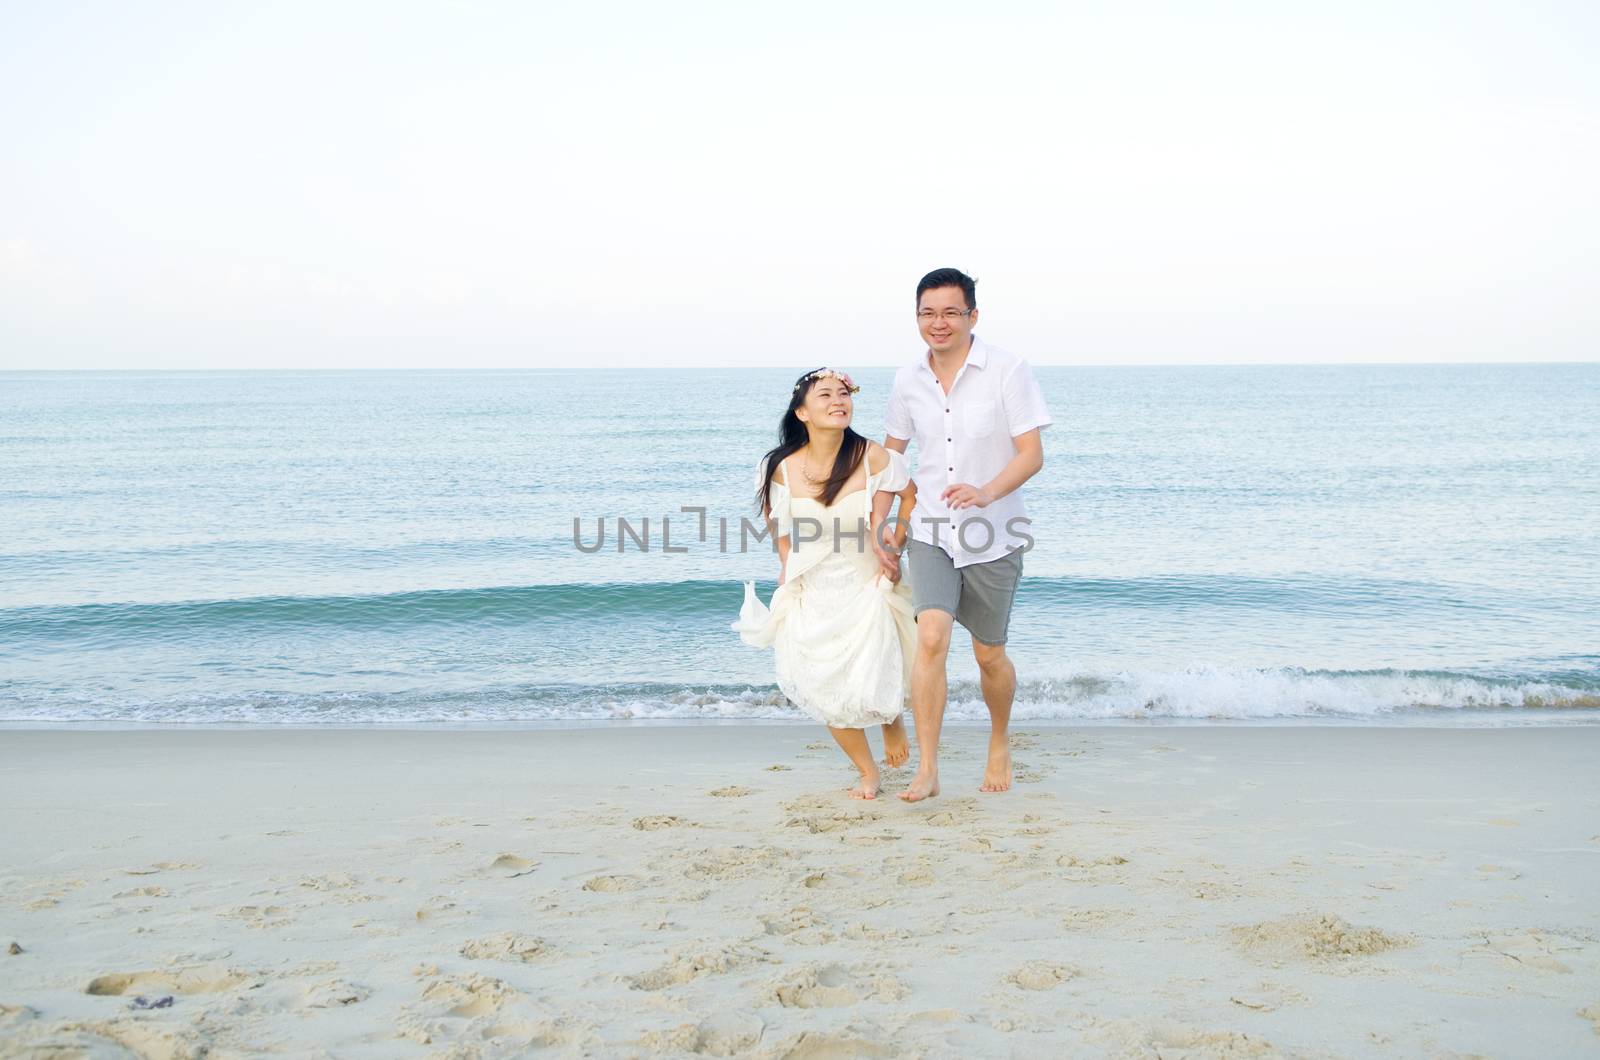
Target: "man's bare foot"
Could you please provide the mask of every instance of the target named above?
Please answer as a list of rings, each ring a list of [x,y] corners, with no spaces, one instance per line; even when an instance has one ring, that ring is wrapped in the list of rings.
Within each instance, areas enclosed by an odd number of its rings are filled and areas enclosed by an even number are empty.
[[[909,759],[909,742],[903,718],[883,728],[885,759],[886,764],[891,767],[899,767]]]
[[[920,769],[909,785],[906,791],[900,793],[899,798],[905,801],[914,802],[937,796],[940,790],[937,773],[925,775]]]
[[[867,800],[875,800],[880,789],[880,779],[877,773],[869,775],[863,775],[857,785],[846,790],[852,799]]]
[[[1002,736],[998,743],[991,737],[987,765],[979,791],[989,793],[1009,790],[1012,783],[1012,769],[1008,738]]]

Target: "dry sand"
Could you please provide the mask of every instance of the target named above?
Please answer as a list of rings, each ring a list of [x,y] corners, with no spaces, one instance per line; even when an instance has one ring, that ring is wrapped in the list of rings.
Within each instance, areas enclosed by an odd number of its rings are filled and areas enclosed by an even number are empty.
[[[910,773],[887,772],[888,799],[850,802],[841,757],[818,729],[756,725],[552,730],[0,731],[0,793],[5,814],[0,919],[0,965],[0,1055],[474,1057],[561,1055],[1315,1057],[1600,1055],[1600,727],[1491,730],[1242,726],[1078,727],[1018,733],[1018,787],[1004,795],[977,794],[984,732],[947,730],[943,797],[913,807],[891,797]]]

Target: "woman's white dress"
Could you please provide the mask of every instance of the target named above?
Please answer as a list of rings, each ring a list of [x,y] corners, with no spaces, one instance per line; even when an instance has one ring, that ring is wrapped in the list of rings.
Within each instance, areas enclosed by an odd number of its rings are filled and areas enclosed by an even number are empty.
[[[875,491],[900,492],[910,480],[905,456],[889,450],[889,461],[880,473],[868,474],[866,487],[845,493],[826,507],[816,498],[793,496],[789,486],[774,479],[770,498],[776,536],[791,538],[784,581],[773,594],[770,608],[759,600],[753,582],[746,582],[744,603],[738,620],[731,624],[746,644],[774,648],[779,689],[813,719],[835,728],[861,728],[898,719],[909,697],[911,665],[916,643],[914,612],[909,588],[882,575],[868,529]],[[804,535],[795,533],[796,519],[818,521],[802,524]]]

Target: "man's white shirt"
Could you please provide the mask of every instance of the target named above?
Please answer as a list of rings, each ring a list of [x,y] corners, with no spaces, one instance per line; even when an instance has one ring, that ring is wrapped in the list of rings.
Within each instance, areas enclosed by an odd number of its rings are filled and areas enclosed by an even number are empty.
[[[1026,360],[983,342],[975,333],[966,359],[947,396],[932,369],[929,351],[897,372],[888,401],[885,432],[891,437],[916,441],[918,455],[914,478],[918,496],[912,518],[911,538],[946,549],[957,568],[999,558],[1026,544],[1031,535],[1020,488],[982,508],[950,509],[940,497],[946,487],[958,482],[982,489],[1016,456],[1014,437],[1052,423],[1038,382]]]

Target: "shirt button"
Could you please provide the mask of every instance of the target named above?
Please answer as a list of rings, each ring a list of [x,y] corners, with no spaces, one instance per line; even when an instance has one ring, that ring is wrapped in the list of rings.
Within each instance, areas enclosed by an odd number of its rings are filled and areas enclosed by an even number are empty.
[[[953,467],[948,467],[950,468],[946,469],[953,472]]]
[[[953,442],[953,438],[949,437],[947,437],[947,442]]]

